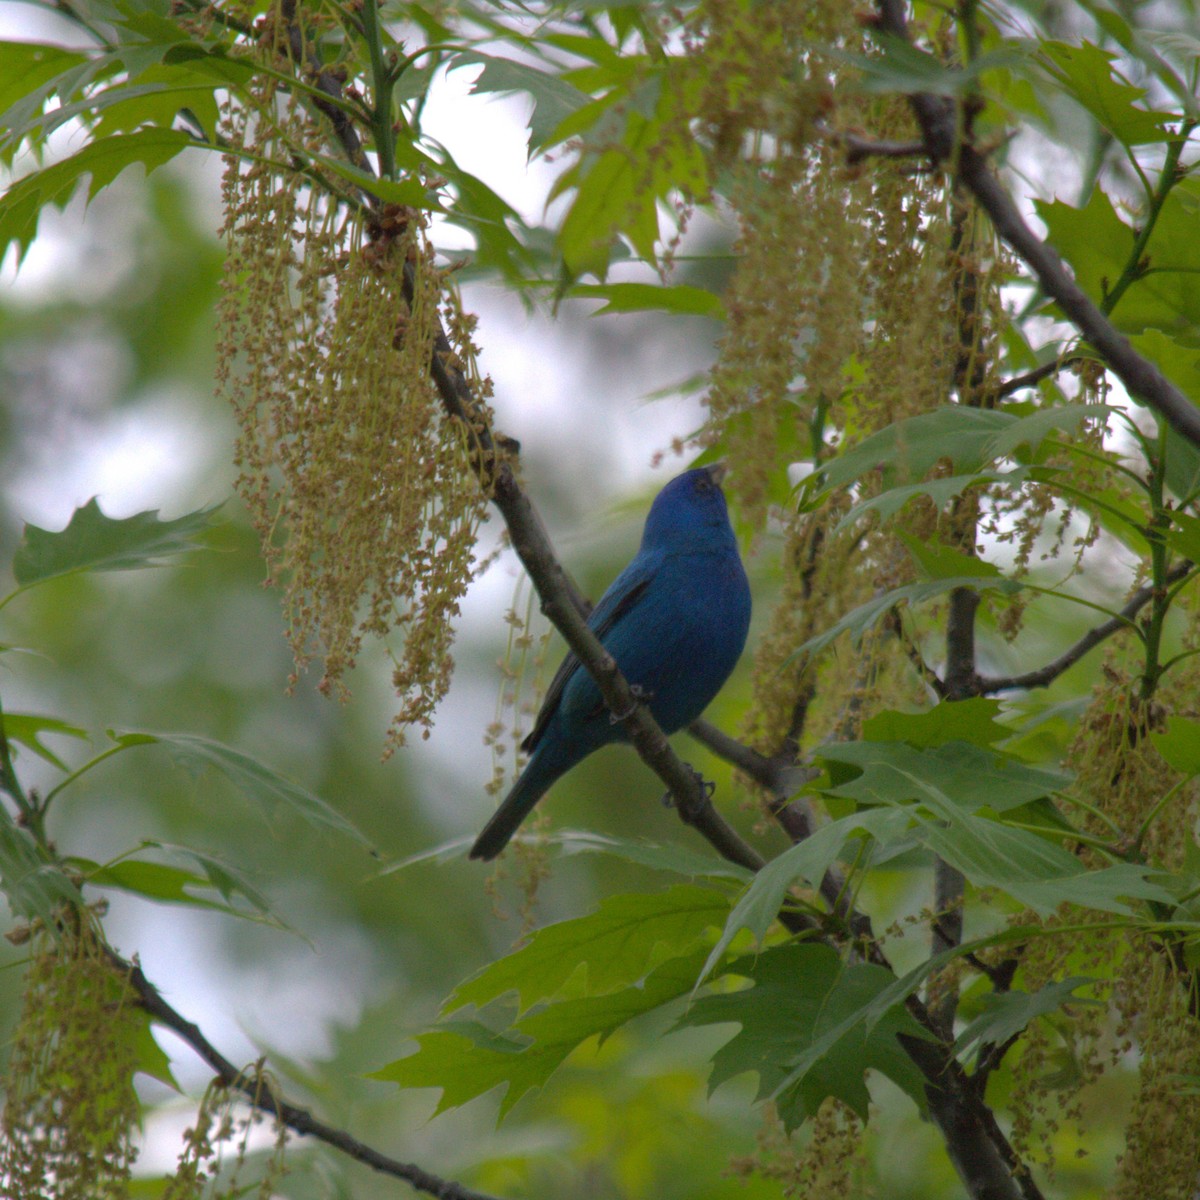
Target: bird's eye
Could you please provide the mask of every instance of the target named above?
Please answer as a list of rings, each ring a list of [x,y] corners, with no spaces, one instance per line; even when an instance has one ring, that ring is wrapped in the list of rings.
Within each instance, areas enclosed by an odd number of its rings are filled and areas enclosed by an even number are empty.
[[[711,480],[704,476],[700,476],[696,482],[696,491],[703,492],[710,490],[713,486]]]

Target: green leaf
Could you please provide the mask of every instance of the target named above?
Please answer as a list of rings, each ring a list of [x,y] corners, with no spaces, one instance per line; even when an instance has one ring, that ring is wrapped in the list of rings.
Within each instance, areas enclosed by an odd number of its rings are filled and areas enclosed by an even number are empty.
[[[0,257],[11,243],[16,243],[18,265],[23,258],[35,235],[41,212],[50,205],[64,207],[85,177],[89,178],[86,194],[89,200],[130,166],[141,165],[149,173],[169,161],[186,148],[196,143],[190,135],[176,130],[153,128],[104,138],[91,142],[75,154],[52,165],[30,173],[8,187],[0,200]]]
[[[132,1037],[135,1059],[135,1071],[145,1074],[165,1084],[178,1092],[181,1090],[171,1071],[170,1059],[157,1042],[152,1033],[152,1017],[142,1010],[139,1014],[138,1026]],[[156,1198],[162,1194],[155,1193]]]
[[[87,740],[86,731],[54,717],[6,712],[0,715],[0,724],[8,741],[23,745],[50,764],[63,771],[69,770],[66,764],[40,740],[43,734],[51,734]]]
[[[426,187],[419,177],[414,176],[398,181],[383,179],[344,160],[330,155],[314,154],[312,159],[336,176],[385,203],[417,208],[433,212],[446,212],[445,208],[435,194]]]
[[[146,840],[137,851],[105,865],[82,858],[71,858],[67,861],[84,876],[87,884],[97,887],[118,889],[159,902],[209,909],[240,917],[257,914],[284,928],[262,894],[230,866],[211,854],[186,847]],[[149,851],[199,866],[200,872],[178,865],[135,856]],[[213,900],[212,893],[220,896],[223,902]]]
[[[458,1106],[503,1084],[507,1088],[498,1113],[501,1120],[531,1088],[541,1087],[572,1051],[595,1036],[602,1040],[630,1020],[687,994],[694,985],[701,956],[696,953],[665,961],[641,983],[605,994],[568,999],[531,1012],[505,1033],[498,1035],[476,1021],[454,1021],[417,1036],[418,1051],[372,1073],[370,1077],[410,1087],[435,1087],[443,1089],[436,1113]]]
[[[1126,900],[1142,899],[1171,904],[1171,893],[1147,877],[1157,873],[1154,868],[1123,863],[1091,871],[1061,845],[1036,833],[964,811],[937,788],[915,778],[913,783],[934,815],[927,815],[922,806],[914,810],[921,823],[921,837],[926,846],[978,887],[996,887],[1045,917],[1065,903],[1123,915],[1133,914]]]
[[[945,545],[933,537],[926,539],[919,539],[903,531],[897,531],[899,537],[907,548],[920,573],[928,579],[940,580],[958,578],[968,575],[1000,578],[1001,574],[999,567],[957,548]]]
[[[1002,1045],[1020,1033],[1039,1017],[1052,1013],[1069,1004],[1099,1006],[1099,1001],[1074,996],[1075,991],[1096,981],[1083,977],[1072,977],[1065,980],[1048,984],[1032,994],[1017,990],[990,994],[983,999],[981,1014],[971,1021],[955,1041],[955,1052],[962,1055],[972,1047],[987,1044]]]
[[[559,847],[564,855],[583,853],[603,853],[644,867],[691,877],[727,878],[743,881],[750,877],[750,872],[745,868],[709,853],[694,851],[680,844],[663,845],[641,840],[622,839],[590,831],[578,830],[560,830],[548,836],[548,845]]]
[[[124,746],[143,745],[162,745],[178,762],[215,768],[225,776],[243,795],[259,804],[269,812],[277,805],[297,815],[318,829],[330,828],[370,848],[370,841],[348,819],[315,794],[245,753],[204,737],[181,733],[168,734],[141,732],[116,733],[109,730],[109,735],[116,744]]]
[[[590,273],[603,277],[607,270],[613,239],[634,206],[634,171],[628,155],[615,148],[603,152],[592,166],[579,174],[576,196],[563,222],[558,239],[563,260],[572,277]]]
[[[1110,133],[1123,145],[1130,146],[1166,141],[1172,135],[1163,127],[1176,119],[1171,113],[1151,112],[1136,106],[1147,94],[1146,89],[1134,86],[1118,75],[1113,66],[1115,55],[1101,49],[1092,42],[1085,40],[1078,45],[1054,41],[1040,41],[1039,47],[1050,75]]]
[[[589,100],[589,96],[560,76],[546,72],[526,63],[495,57],[472,50],[457,54],[451,59],[450,70],[483,63],[483,69],[472,86],[472,93],[525,94],[531,98],[533,106],[528,127],[530,132],[528,147],[530,155],[540,150],[550,142],[555,131],[568,116],[582,108]]]
[[[1161,329],[1151,328],[1130,339],[1135,349],[1156,364],[1169,379],[1184,392],[1191,401],[1200,407],[1200,351],[1185,341],[1170,336]],[[1200,450],[1167,425],[1166,430],[1166,483],[1173,495],[1180,500],[1191,499],[1200,493]]]
[[[1200,518],[1174,511],[1171,515],[1172,526],[1163,532],[1163,536],[1172,549],[1193,562],[1200,562]]]
[[[665,311],[680,315],[694,315],[722,321],[725,315],[724,305],[719,297],[704,289],[686,285],[663,286],[655,284],[626,282],[597,285],[574,285],[567,295],[579,298],[595,298],[605,300],[605,305],[593,314],[597,316],[616,312]]]
[[[1000,701],[987,697],[973,697],[959,701],[949,702],[944,701],[925,711],[913,713],[884,710],[865,720],[862,727],[862,741],[867,742],[904,742],[919,749],[941,746],[951,742],[967,742],[979,747],[986,747],[1012,736],[1013,730],[995,720],[1002,710]]]
[[[854,505],[835,526],[834,535],[843,532],[869,513],[876,513],[881,520],[886,520],[902,510],[916,496],[925,496],[939,512],[944,512],[951,502],[959,497],[970,487],[996,483],[1004,488],[1015,488],[1024,483],[1032,474],[1031,468],[1022,467],[1011,471],[986,471],[937,477],[917,483],[891,487]]]
[[[700,976],[701,981],[716,969],[736,935],[747,928],[760,944],[778,915],[792,884],[801,877],[816,889],[850,839],[862,834],[880,845],[889,845],[906,836],[911,823],[911,814],[901,809],[880,807],[854,813],[822,826],[811,835],[768,862],[753,878],[729,915],[719,940],[708,956]]]
[[[57,865],[49,862],[40,854],[32,836],[25,830],[17,826],[4,806],[0,804],[0,886],[7,897],[9,906],[16,917],[40,920],[48,931],[56,929],[56,914],[63,904],[76,908],[83,902],[79,890]]]
[[[1033,453],[1049,435],[1073,433],[1083,421],[1107,419],[1111,406],[1075,404],[1054,406],[1021,413],[1015,405],[1003,410],[981,409],[963,405],[951,405],[889,425],[841,454],[820,472],[821,487],[841,487],[879,469],[885,489],[921,480],[939,462],[949,459],[954,475],[974,477],[989,464],[1011,457],[1023,446]],[[967,481],[959,480],[955,486],[961,491]]]
[[[722,890],[681,883],[662,892],[610,896],[590,915],[547,926],[537,931],[523,947],[491,964],[456,988],[442,1010],[447,1014],[468,1004],[480,1007],[505,994],[516,992],[521,1010],[559,993],[582,966],[577,982],[585,995],[599,995],[640,980],[659,959],[688,953],[708,929],[723,925],[732,902]]]
[[[1166,732],[1152,732],[1151,738],[1155,748],[1172,769],[1190,779],[1200,774],[1200,721],[1182,716],[1169,716]]]
[[[944,96],[958,96],[978,86],[979,78],[984,71],[998,69],[1020,61],[1021,57],[1015,49],[980,55],[964,69],[945,65],[939,58],[920,49],[904,38],[876,31],[872,39],[879,53],[867,55],[846,54],[827,47],[825,53],[855,68],[862,76],[862,87],[870,92],[909,94],[920,92]]]
[[[1101,301],[1122,274],[1133,248],[1135,232],[1118,215],[1110,199],[1099,187],[1094,187],[1086,205],[1078,209],[1062,201],[1034,201],[1038,214],[1047,227],[1050,241],[1070,265],[1080,287],[1095,301]]]
[[[1070,784],[1069,774],[1032,767],[991,750],[961,740],[919,749],[904,742],[863,741],[818,746],[814,752],[822,761],[857,768],[860,773],[847,781],[837,778],[826,794],[854,800],[857,804],[905,805],[925,800],[932,789],[958,811],[971,812],[985,808],[1001,814],[1052,794]]]
[[[195,549],[198,535],[211,525],[212,508],[199,510],[172,521],[159,521],[157,510],[144,512],[128,518],[114,520],[104,516],[94,498],[82,508],[76,509],[67,527],[60,532],[48,531],[27,523],[13,561],[13,574],[22,588],[52,578],[80,571],[119,571],[159,565],[165,560]]]
[[[741,1030],[715,1054],[709,1090],[746,1071],[759,1076],[758,1098],[774,1097],[787,1129],[793,1129],[815,1113],[827,1096],[837,1097],[866,1120],[870,1099],[863,1076],[867,1070],[878,1070],[896,1083],[920,1105],[924,1103],[924,1080],[896,1037],[901,1033],[920,1038],[925,1033],[898,1003],[877,1015],[872,1003],[896,981],[888,970],[869,964],[845,965],[833,948],[801,943],[772,948],[736,966],[736,973],[752,980],[749,989],[700,998],[682,1015],[676,1027],[736,1022]]]
[[[0,128],[3,132],[0,143],[8,144],[12,131],[24,118],[27,111],[39,111],[47,98],[56,92],[55,81],[89,64],[89,59],[80,53],[45,43],[0,41]]]

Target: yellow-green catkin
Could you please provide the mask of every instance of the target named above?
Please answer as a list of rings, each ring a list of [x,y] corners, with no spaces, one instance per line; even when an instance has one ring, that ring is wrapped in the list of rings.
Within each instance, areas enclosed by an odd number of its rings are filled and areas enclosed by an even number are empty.
[[[1140,1050],[1138,1089],[1125,1130],[1126,1144],[1119,1166],[1115,1200],[1194,1200],[1200,1166],[1200,1023],[1197,1019],[1194,980],[1189,988],[1161,949],[1144,944],[1130,958],[1137,971],[1129,971],[1124,982],[1126,999],[1138,1013],[1129,1023]]]
[[[249,1195],[268,1200],[279,1194],[278,1184],[286,1173],[285,1151],[288,1139],[287,1126],[276,1118],[270,1152],[258,1153],[256,1134],[268,1118],[261,1106],[247,1106],[242,1094],[217,1080],[210,1085],[203,1096],[192,1125],[186,1129],[176,1169],[167,1182],[160,1200],[234,1200]],[[273,1082],[258,1062],[242,1076],[251,1085],[254,1096],[270,1110]]]
[[[473,551],[485,498],[471,467],[471,429],[446,417],[429,372],[440,320],[450,334],[455,359],[484,398],[488,385],[474,376],[471,323],[433,259],[421,213],[395,208],[378,224],[336,198],[338,182],[320,177],[303,188],[292,167],[291,148],[317,146],[320,134],[306,113],[266,84],[253,103],[228,111],[224,130],[235,152],[226,158],[224,234],[228,250],[220,325],[218,383],[242,427],[237,446],[239,489],[260,534],[272,584],[282,587],[291,645],[299,671],[315,656],[323,661],[320,691],[345,696],[345,681],[367,638],[381,639],[392,654],[399,706],[389,736],[393,746],[402,743],[406,726],[428,729],[450,679],[453,621],[473,569]]]
[[[823,1102],[819,1110],[806,1125],[803,1134],[789,1134],[772,1105],[766,1105],[755,1154],[732,1161],[730,1173],[743,1178],[761,1177],[779,1185],[781,1195],[792,1200],[857,1200],[864,1195],[865,1161],[862,1140],[862,1124],[856,1114],[839,1101],[830,1098]]]
[[[140,1110],[132,1079],[137,1067],[136,1042],[145,1022],[126,977],[113,967],[101,938],[84,920],[78,929],[62,931],[57,941],[44,934],[33,939],[21,1015],[11,1048],[0,1129],[0,1196],[30,1200],[51,1195],[57,1200],[120,1200],[128,1196]]]
[[[710,417],[701,441],[718,447],[733,467],[730,482],[741,519],[757,531],[788,490],[787,469],[801,463],[818,467],[834,447],[857,441],[890,424],[952,401],[959,352],[950,202],[944,180],[885,157],[853,162],[839,136],[842,130],[892,140],[914,136],[906,106],[853,88],[842,58],[823,53],[828,46],[852,55],[874,53],[853,8],[834,3],[764,6],[732,0],[710,0],[696,10],[694,50],[709,76],[698,115],[712,139],[739,227],[738,262],[725,296],[727,322],[707,399]],[[797,654],[804,641],[874,595],[912,579],[912,562],[900,541],[869,524],[833,536],[848,506],[837,496],[824,507],[804,512],[783,508],[782,594],[755,661],[755,699],[746,728],[756,747],[774,754],[810,720],[850,737],[859,718],[885,699],[920,698],[922,685],[895,636],[881,636],[850,652],[855,668],[848,671],[837,647],[818,665]],[[898,523],[923,537],[939,518],[931,507],[909,506]],[[870,477],[859,485],[865,497],[880,485]]]

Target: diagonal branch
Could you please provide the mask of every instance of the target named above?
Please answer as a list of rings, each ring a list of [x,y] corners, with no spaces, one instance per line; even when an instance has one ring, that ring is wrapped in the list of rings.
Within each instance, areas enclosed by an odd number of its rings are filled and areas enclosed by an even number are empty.
[[[314,1137],[378,1172],[407,1182],[416,1190],[443,1200],[496,1200],[491,1196],[435,1175],[414,1164],[394,1159],[344,1131],[319,1121],[308,1110],[266,1093],[209,1042],[198,1026],[188,1020],[167,1002],[137,964],[108,951],[114,967],[127,977],[137,996],[139,1006],[152,1018],[178,1035],[210,1066],[224,1087],[240,1092],[253,1107],[277,1119],[297,1134]]]
[[[981,153],[973,145],[960,139],[956,108],[952,100],[926,93],[913,93],[908,98],[924,136],[926,150],[935,162],[951,162],[958,177],[988,214],[998,235],[1024,260],[1044,288],[1089,343],[1098,351],[1108,368],[1123,382],[1131,395],[1153,409],[1193,446],[1200,447],[1200,410],[1148,360],[1140,355],[1077,284],[1058,253],[1026,224],[1017,207]],[[878,0],[879,29],[905,41],[910,42],[904,0]]]

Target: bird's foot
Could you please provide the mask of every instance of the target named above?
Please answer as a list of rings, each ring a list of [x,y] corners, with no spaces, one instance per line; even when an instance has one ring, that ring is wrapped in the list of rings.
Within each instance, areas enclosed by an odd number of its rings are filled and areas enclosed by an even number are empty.
[[[646,704],[652,699],[653,693],[636,684],[632,684],[629,688],[635,700],[626,711],[619,713],[610,711],[609,718],[610,724],[615,725],[622,724],[632,716],[639,704]]]
[[[689,764],[685,764],[698,785],[699,800],[686,806],[680,804],[673,792],[667,792],[662,798],[662,804],[667,807],[676,807],[684,819],[690,823],[710,804],[716,787],[715,782],[704,779],[702,775]]]

